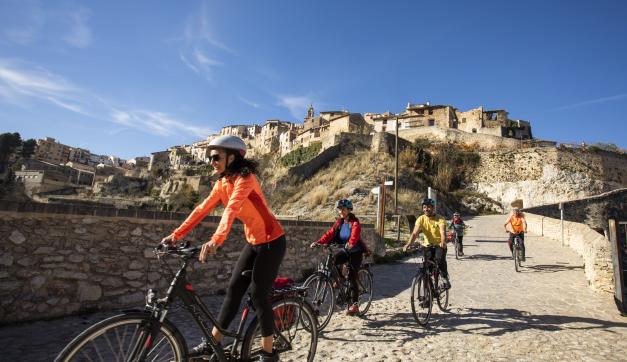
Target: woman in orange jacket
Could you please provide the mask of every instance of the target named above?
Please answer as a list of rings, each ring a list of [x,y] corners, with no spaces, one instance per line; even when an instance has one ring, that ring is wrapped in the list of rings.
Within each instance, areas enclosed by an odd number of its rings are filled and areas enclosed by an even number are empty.
[[[286,250],[286,242],[283,229],[269,209],[255,175],[257,164],[253,161],[244,158],[246,146],[243,140],[238,137],[227,135],[216,138],[210,142],[210,162],[219,176],[210,194],[201,204],[197,206],[182,224],[161,242],[172,244],[181,239],[220,203],[225,206],[220,223],[209,241],[202,245],[198,260],[205,262],[207,255],[215,253],[225,240],[235,218],[239,219],[244,225],[244,230],[247,241],[233,270],[225,298],[217,320],[226,329],[237,313],[242,299],[250,284],[252,300],[261,325],[263,354],[260,361],[275,361],[279,358],[272,353],[274,320],[269,295]],[[212,352],[205,341],[191,351],[189,357],[194,358],[207,356]],[[219,343],[224,336],[214,327],[211,333]],[[240,274],[246,270],[252,270],[252,278],[246,278]]]

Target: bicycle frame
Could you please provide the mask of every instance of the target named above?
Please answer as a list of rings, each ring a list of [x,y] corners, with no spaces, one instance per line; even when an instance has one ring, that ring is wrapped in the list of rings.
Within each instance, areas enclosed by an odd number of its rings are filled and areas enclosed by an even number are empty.
[[[220,344],[216,341],[211,332],[211,328],[206,323],[207,318],[224,336],[234,338],[234,342],[231,346],[230,353],[235,356],[238,345],[242,342],[244,329],[251,308],[254,310],[250,296],[246,302],[239,325],[236,331],[231,331],[222,327],[201,299],[195,292],[192,285],[187,279],[187,266],[190,259],[183,258],[183,263],[174,277],[168,289],[164,298],[152,301],[148,297],[146,308],[151,311],[152,317],[160,322],[164,320],[173,301],[178,297],[182,302],[184,307],[192,316],[204,335],[208,342],[214,349],[220,360],[226,361],[226,356],[224,350]]]
[[[434,293],[439,293],[436,288],[440,272],[439,266],[437,264],[432,258],[436,258],[435,257],[435,253],[433,253],[431,258],[426,258],[426,249],[423,249],[422,253],[423,261],[418,267],[418,271],[417,271],[416,275],[422,274],[428,276],[427,280],[429,281],[431,289]]]
[[[333,262],[333,252],[331,246],[325,246],[325,250],[327,254],[326,259],[321,268],[319,266],[318,270],[325,274],[333,281],[341,281],[340,276]],[[347,283],[349,278],[345,278],[344,283],[341,284],[340,288],[338,288],[338,299],[342,304],[347,302],[348,295],[348,289],[349,287]],[[350,264],[349,262],[347,268],[351,268]]]

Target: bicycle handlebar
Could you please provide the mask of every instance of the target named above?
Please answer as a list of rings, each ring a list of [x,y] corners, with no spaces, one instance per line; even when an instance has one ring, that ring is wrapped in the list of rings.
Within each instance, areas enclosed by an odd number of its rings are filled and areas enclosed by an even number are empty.
[[[155,249],[155,253],[160,254],[169,254],[174,255],[181,256],[187,259],[194,257],[201,249],[201,246],[189,246],[189,243],[185,242],[182,246],[175,246],[163,244],[159,244]]]

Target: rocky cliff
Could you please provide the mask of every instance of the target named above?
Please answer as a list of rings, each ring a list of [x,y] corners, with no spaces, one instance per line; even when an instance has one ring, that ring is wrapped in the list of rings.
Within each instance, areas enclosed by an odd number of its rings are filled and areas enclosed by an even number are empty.
[[[467,186],[476,192],[483,193],[507,206],[514,200],[522,200],[524,207],[528,207],[576,199],[598,194],[627,186],[627,155],[602,151],[595,152],[581,149],[563,149],[551,147],[485,152],[480,152],[481,160],[476,170],[471,176],[471,183]]]

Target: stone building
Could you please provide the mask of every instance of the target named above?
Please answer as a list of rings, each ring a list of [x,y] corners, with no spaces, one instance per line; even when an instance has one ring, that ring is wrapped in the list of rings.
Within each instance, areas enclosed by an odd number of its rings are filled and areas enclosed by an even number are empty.
[[[60,143],[53,138],[49,137],[45,137],[44,139],[37,139],[37,145],[35,155],[36,159],[56,164],[63,164],[69,161],[71,147]]]
[[[227,126],[222,128],[220,132],[220,135],[231,135],[239,137],[243,139],[248,137],[248,126],[246,125],[230,125],[232,126]]]
[[[299,128],[293,127],[286,131],[280,134],[279,139],[280,147],[280,151],[282,156],[290,152],[293,148],[298,134],[297,129]]]
[[[259,136],[255,138],[255,147],[257,152],[261,154],[280,151],[280,134],[281,134],[293,128],[293,123],[277,120],[269,120],[261,127],[261,131]]]
[[[373,125],[375,132],[395,132],[397,122],[394,116],[398,116],[398,130],[405,130],[423,127],[434,127],[442,129],[458,129],[465,132],[471,133],[488,134],[501,137],[521,139],[532,139],[530,122],[522,120],[511,120],[507,111],[503,110],[485,110],[481,107],[462,112],[450,105],[432,105],[428,102],[422,104],[414,104],[408,103],[405,110],[397,115],[387,112],[382,114],[366,113],[364,118],[366,122]]]
[[[87,165],[91,159],[91,152],[88,150],[80,148],[76,148],[72,147],[71,146],[69,154],[68,159],[71,162],[78,163]]]
[[[170,167],[170,151],[160,151],[151,153],[150,161],[148,167],[149,171],[153,172],[157,172],[161,171],[166,170]]]
[[[485,110],[482,106],[465,112],[456,111],[456,117],[457,121],[456,128],[466,132],[473,133],[491,134],[496,136],[520,139],[532,139],[531,125],[528,121],[520,120],[510,120],[508,111],[502,110]]]
[[[176,146],[168,149],[169,153],[169,162],[171,166],[175,169],[179,169],[183,166],[192,163],[193,160],[191,152],[191,146]]]

